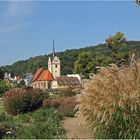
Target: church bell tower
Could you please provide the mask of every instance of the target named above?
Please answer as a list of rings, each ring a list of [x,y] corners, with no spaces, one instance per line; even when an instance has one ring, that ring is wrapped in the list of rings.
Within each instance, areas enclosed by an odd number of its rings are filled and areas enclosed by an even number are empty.
[[[48,64],[48,68],[49,70],[52,74],[55,80],[57,77],[60,77],[61,70],[61,66],[59,57],[57,57],[55,52],[54,39],[53,42],[53,51],[52,56],[53,54],[52,58],[52,62],[50,57],[49,56]]]

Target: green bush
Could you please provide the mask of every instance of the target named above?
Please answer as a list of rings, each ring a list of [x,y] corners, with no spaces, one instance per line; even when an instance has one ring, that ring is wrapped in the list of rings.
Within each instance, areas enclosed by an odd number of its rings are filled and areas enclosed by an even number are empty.
[[[11,85],[7,82],[3,80],[0,80],[0,97],[2,97],[4,93],[10,89],[11,87]]]
[[[1,139],[5,138],[6,135],[8,139],[10,137],[11,138],[15,138],[17,130],[19,130],[17,128],[17,124],[14,124],[14,122],[12,116],[10,116],[6,115],[3,111],[3,113],[0,113],[0,138],[3,138]]]
[[[46,98],[46,94],[43,93],[39,90],[33,90],[29,89],[31,90],[21,89],[13,89],[5,93],[4,97],[3,98],[5,110],[6,110],[8,114],[15,115],[22,113],[29,112],[29,111],[33,111],[38,108],[42,106],[42,101],[43,103],[44,98]]]
[[[2,124],[0,124],[0,140],[3,136],[4,135],[6,134],[6,129],[4,125]]]
[[[52,108],[48,109],[40,109],[31,114],[30,112],[30,114],[32,118],[32,122],[30,122],[30,125],[25,125],[19,130],[19,134],[17,138],[20,139],[49,139],[63,137],[64,133],[64,132],[61,126],[60,127],[60,122],[62,118],[58,111]]]
[[[2,118],[0,121],[0,135],[2,139],[50,139],[55,138],[53,139],[63,138],[65,137],[63,128],[62,127],[60,123],[60,122],[63,118],[63,117],[57,110],[53,108],[46,109],[40,108],[42,109],[39,109],[34,112],[29,112],[24,114],[20,114],[16,116],[11,116],[7,115],[4,113],[0,114],[0,118]],[[3,122],[2,120],[3,118]]]

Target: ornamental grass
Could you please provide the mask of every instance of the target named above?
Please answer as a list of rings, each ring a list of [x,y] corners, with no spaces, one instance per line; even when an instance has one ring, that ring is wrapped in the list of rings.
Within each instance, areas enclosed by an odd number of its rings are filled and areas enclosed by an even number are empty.
[[[40,90],[35,90],[31,89],[27,90],[27,89],[18,88],[16,89],[12,89],[8,91],[7,91],[3,97],[4,106],[7,113],[12,115],[16,115],[22,113],[33,111],[38,108],[42,106],[42,101],[43,103],[44,98],[46,98],[46,94],[44,93]]]
[[[113,64],[108,67],[104,68],[104,67],[100,68],[99,73],[95,75],[91,81],[85,85],[83,91],[82,89],[82,93],[77,95],[77,101],[78,103],[77,108],[80,110],[76,113],[81,117],[90,125],[93,131],[95,138],[109,138],[113,139],[116,138],[120,139],[124,138],[126,139],[135,138],[139,139],[140,137],[140,63],[133,63],[131,66],[118,68],[120,67]]]

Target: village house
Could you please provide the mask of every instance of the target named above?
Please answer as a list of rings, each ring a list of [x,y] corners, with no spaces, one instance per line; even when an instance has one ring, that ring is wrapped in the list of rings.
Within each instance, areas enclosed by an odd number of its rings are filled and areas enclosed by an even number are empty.
[[[13,76],[12,75],[11,73],[7,73],[7,71],[4,75],[4,80],[14,83],[16,82],[19,83],[23,80],[22,77],[17,75]]]

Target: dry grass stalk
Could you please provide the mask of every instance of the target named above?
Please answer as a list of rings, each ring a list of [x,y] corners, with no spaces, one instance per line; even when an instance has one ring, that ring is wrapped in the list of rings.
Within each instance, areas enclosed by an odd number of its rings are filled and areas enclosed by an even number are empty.
[[[104,126],[109,126],[112,122],[112,116],[115,112],[117,108],[121,109],[124,118],[127,119],[131,113],[136,114],[140,107],[140,64],[138,63],[134,63],[134,64],[128,67],[126,67],[120,68],[115,65],[114,64],[109,67],[100,69],[98,74],[94,76],[92,80],[86,85],[82,91],[82,93],[77,95],[77,100],[78,104],[77,107],[79,110],[76,114],[82,117],[92,126],[94,126],[94,131],[97,129],[100,124],[104,124]],[[140,122],[139,118],[137,118],[137,121]]]

